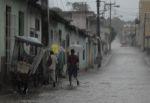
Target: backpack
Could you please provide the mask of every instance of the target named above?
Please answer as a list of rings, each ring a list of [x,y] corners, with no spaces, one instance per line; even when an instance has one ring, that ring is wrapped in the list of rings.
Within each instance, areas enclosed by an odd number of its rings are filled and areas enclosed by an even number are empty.
[[[48,67],[51,66],[52,62],[52,60],[51,56],[49,56],[47,61],[47,65]]]

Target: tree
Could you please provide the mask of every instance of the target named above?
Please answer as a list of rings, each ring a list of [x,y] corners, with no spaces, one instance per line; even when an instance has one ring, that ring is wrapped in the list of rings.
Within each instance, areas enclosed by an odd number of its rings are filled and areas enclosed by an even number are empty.
[[[70,6],[71,4],[72,10],[77,11],[89,11],[89,5],[85,2],[75,2],[73,3],[69,2],[66,4]]]

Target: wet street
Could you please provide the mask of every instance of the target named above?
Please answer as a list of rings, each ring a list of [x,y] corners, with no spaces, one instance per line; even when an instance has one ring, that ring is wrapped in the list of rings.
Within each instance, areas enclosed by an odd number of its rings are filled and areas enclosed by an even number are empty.
[[[149,103],[150,99],[150,68],[144,61],[144,57],[142,53],[138,49],[130,47],[121,47],[121,46],[118,41],[115,41],[112,46],[112,56],[107,65],[102,68],[98,70],[94,70],[79,77],[81,83],[79,87],[76,87],[76,83],[74,82],[75,87],[73,88],[69,88],[67,80],[63,85],[61,85],[55,89],[52,89],[47,87],[44,91],[31,95],[25,96],[27,97],[20,96],[17,94],[9,95],[5,95],[0,97],[0,103]]]

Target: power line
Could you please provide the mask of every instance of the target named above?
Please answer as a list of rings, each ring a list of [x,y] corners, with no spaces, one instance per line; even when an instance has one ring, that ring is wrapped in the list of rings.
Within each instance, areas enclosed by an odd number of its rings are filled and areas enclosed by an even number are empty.
[[[62,4],[63,10],[65,10],[64,2],[61,0],[60,0]]]

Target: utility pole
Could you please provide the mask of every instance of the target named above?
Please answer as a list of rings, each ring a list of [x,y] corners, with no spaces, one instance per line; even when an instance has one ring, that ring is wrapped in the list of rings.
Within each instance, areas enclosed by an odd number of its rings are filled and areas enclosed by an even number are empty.
[[[112,29],[111,24],[112,26],[111,16],[112,4],[110,0],[110,26],[109,24],[110,28],[110,34],[109,38],[110,36],[109,41],[109,51],[111,51],[111,43],[112,33]]]
[[[116,3],[111,3],[111,0],[110,3],[105,4],[108,5],[110,10],[110,21],[108,22],[110,22],[109,26],[110,30],[109,43],[109,51],[111,51],[111,45],[112,33],[112,18],[111,20],[112,16],[112,7],[117,7],[117,8],[121,6],[114,4]]]
[[[97,0],[97,35],[99,38],[100,39],[100,0]],[[100,40],[97,40],[99,41],[98,44],[98,53],[102,54],[100,53],[101,51],[100,44]]]
[[[109,43],[109,51],[111,51],[111,44],[112,32],[112,18],[111,20],[112,16],[112,5],[115,5],[115,3],[111,3],[111,0],[109,4],[108,4],[110,8],[109,7],[110,11],[110,22],[109,26],[110,30]]]
[[[100,6],[101,0],[97,0],[96,3],[97,1],[97,30],[98,44],[98,56],[97,57],[98,67],[101,67],[101,61],[102,57],[101,52],[101,42],[100,31],[101,33],[100,28],[101,23],[100,18]]]
[[[146,47],[145,46],[145,41],[146,29],[146,21],[147,17],[146,19],[147,15],[145,12],[144,19],[144,27],[143,40],[143,48],[144,52]]]

